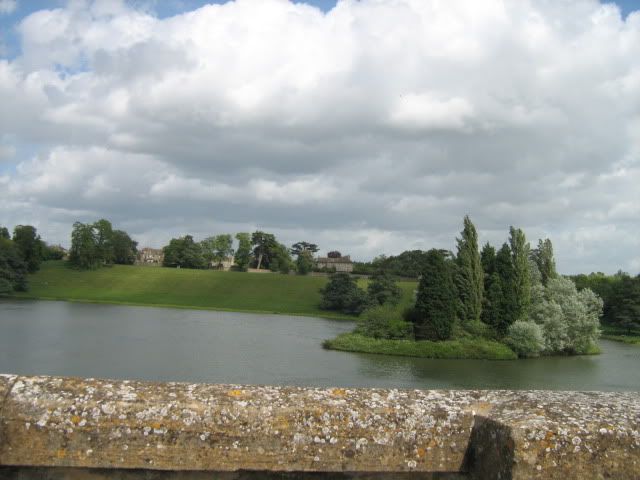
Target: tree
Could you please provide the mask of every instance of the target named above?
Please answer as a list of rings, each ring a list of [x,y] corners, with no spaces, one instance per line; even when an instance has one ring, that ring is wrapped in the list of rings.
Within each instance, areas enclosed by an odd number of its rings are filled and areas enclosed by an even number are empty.
[[[327,253],[328,258],[341,258],[342,256],[341,252],[337,251],[331,251]]]
[[[267,269],[273,257],[273,253],[278,244],[274,235],[260,231],[255,231],[251,237],[251,241],[253,248],[253,254],[256,261],[256,268],[259,269],[264,265]]]
[[[114,256],[113,235],[112,223],[105,219],[101,219],[94,223],[93,227],[95,231],[96,244],[97,254],[104,265],[105,264],[110,265],[114,263],[115,254]]]
[[[517,293],[515,287],[515,272],[513,267],[511,250],[505,242],[497,253],[495,259],[495,272],[490,279],[490,284],[488,295],[490,299],[492,311],[488,315],[489,320],[488,323],[493,326],[499,336],[503,336],[507,333],[508,327],[518,319],[518,308]]]
[[[511,325],[508,329],[507,335],[504,342],[521,357],[537,357],[544,348],[544,341],[541,327],[537,324],[531,321],[518,320]]]
[[[0,295],[7,294],[17,291],[27,291],[27,266],[13,241],[7,238],[3,235],[0,235]]]
[[[270,262],[269,269],[274,272],[279,272],[284,274],[288,274],[292,267],[292,260],[290,255],[289,250],[285,245],[279,243],[275,243],[277,244],[271,249],[270,254]]]
[[[307,250],[302,250],[298,255],[296,262],[296,269],[297,273],[301,275],[305,275],[312,271],[313,267],[313,259],[312,252]]]
[[[525,233],[520,229],[516,229],[510,226],[510,233],[509,242],[511,251],[513,270],[513,281],[516,303],[516,319],[527,320],[530,302],[531,284],[529,265],[530,246],[526,241]]]
[[[113,230],[111,240],[111,245],[113,253],[113,262],[116,264],[133,265],[137,256],[137,242],[131,239],[127,233],[121,230]]]
[[[546,240],[539,239],[537,248],[531,251],[531,256],[539,271],[541,276],[541,282],[546,286],[549,279],[557,277],[556,267],[555,262],[552,243],[550,239],[544,239]]]
[[[356,281],[347,273],[342,272],[333,274],[326,285],[320,291],[322,298],[320,305],[320,309],[338,311],[349,314],[358,315],[362,313],[369,305],[369,299],[366,293],[358,287]]]
[[[8,240],[10,239],[10,235],[9,230],[5,227],[0,227],[0,239],[4,239]]]
[[[616,326],[625,330],[630,335],[632,330],[640,328],[640,275],[633,278],[627,275],[621,278],[614,294],[611,299],[614,303],[613,313],[611,323]]]
[[[319,249],[317,245],[303,241],[293,244],[290,251],[292,255],[298,256],[304,252],[309,252],[313,257],[313,254],[318,252]]]
[[[13,241],[18,253],[26,265],[29,273],[35,272],[39,269],[43,254],[43,243],[38,234],[35,227],[28,225],[19,225],[14,228]]]
[[[575,284],[569,279],[560,277],[550,278],[546,287],[539,285],[532,289],[530,320],[541,326],[543,332],[545,353],[550,354],[558,353],[577,354],[582,354],[590,352],[596,344],[600,333],[599,328],[599,318],[602,313],[602,300],[593,292],[589,289],[577,290]]]
[[[481,262],[485,280],[491,277],[495,272],[496,252],[495,248],[488,243],[483,246],[480,256],[481,256]],[[485,285],[486,288],[486,282]]]
[[[84,224],[80,222],[74,222],[71,237],[71,248],[69,254],[69,260],[70,264],[79,269],[94,269],[100,267],[103,261],[98,246],[97,234],[93,224]]]
[[[239,269],[243,271],[247,269],[250,263],[251,259],[251,241],[249,233],[236,233],[236,239],[238,240],[239,244],[235,254],[235,262]]]
[[[457,251],[456,262],[457,266],[455,279],[458,293],[462,307],[463,320],[467,322],[479,322],[481,317],[484,288],[484,277],[480,254],[478,248],[478,244],[477,233],[475,227],[467,215],[464,218],[464,227],[461,233],[461,238],[457,239]]]
[[[380,305],[388,303],[395,305],[399,302],[402,296],[402,291],[391,276],[386,271],[379,270],[371,276],[368,286],[368,294],[372,301]]]
[[[415,307],[414,324],[414,332],[416,340],[428,339],[433,340],[445,340],[450,338],[456,317],[457,303],[457,295],[453,278],[454,263],[448,258],[448,253],[441,250],[433,249],[428,251],[424,269],[419,283]]]
[[[163,248],[164,257],[163,266],[172,267],[200,269],[198,268],[205,268],[205,261],[202,253],[202,249],[199,243],[194,242],[192,235],[186,235],[183,237],[171,239],[170,243]]]
[[[201,244],[204,260],[210,265],[217,267],[226,259],[233,255],[233,237],[229,234],[223,234],[219,235],[213,236],[207,238],[201,242]]]

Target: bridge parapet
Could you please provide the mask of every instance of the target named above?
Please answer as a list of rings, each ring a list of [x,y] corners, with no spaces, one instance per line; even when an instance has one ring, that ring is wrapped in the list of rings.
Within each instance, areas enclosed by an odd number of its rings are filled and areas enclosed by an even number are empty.
[[[503,479],[556,478],[565,480],[591,478],[640,478],[640,393],[525,391],[481,391],[320,388],[197,384],[0,375],[0,478],[22,478],[30,472],[46,472],[47,478],[73,478],[81,470],[86,478],[109,478],[147,478],[150,471],[158,478],[201,478],[205,472],[217,472],[216,478],[244,478],[253,472],[261,478],[290,471],[289,476],[367,476],[379,478],[462,478]]]

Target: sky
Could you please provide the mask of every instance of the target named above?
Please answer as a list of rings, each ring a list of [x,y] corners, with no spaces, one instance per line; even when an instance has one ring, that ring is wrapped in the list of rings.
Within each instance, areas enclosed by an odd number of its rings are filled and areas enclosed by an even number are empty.
[[[478,228],[480,240],[499,246],[506,240],[510,224],[523,229],[534,247],[539,237],[552,239],[560,273],[640,271],[640,0],[601,3],[596,0],[353,0],[293,2],[286,0],[237,0],[212,4],[204,1],[86,0],[0,0],[0,225],[33,224],[47,242],[68,246],[72,224],[106,218],[144,246],[160,247],[173,237],[191,233],[197,240],[213,234],[260,230],[272,232],[285,244],[306,240],[320,245],[321,253],[336,249],[360,261],[413,249],[454,248],[466,214]]]

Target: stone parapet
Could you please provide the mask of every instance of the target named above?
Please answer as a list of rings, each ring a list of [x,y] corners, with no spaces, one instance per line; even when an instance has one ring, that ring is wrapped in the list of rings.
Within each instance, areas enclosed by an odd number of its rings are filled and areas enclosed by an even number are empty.
[[[203,472],[218,472],[221,478],[248,478],[252,474],[270,475],[287,473],[283,479],[305,474],[314,478],[397,478],[464,478],[503,479],[556,478],[565,480],[591,478],[640,478],[640,393],[522,391],[479,391],[316,388],[168,383],[47,377],[28,377],[0,375],[0,478],[19,478],[26,473],[47,471],[48,478],[74,478],[70,472],[105,475],[109,471],[127,472],[127,479],[153,471],[165,475],[152,478],[202,478]]]

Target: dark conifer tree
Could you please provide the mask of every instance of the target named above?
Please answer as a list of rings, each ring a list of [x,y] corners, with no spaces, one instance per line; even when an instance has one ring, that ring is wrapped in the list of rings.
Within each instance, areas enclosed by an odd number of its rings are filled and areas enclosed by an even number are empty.
[[[492,277],[492,283],[498,281],[500,289],[491,286],[495,312],[492,312],[495,329],[500,336],[504,336],[509,326],[517,320],[519,312],[519,304],[515,287],[515,273],[512,261],[512,254],[508,244],[505,243],[498,252],[496,256],[495,267],[495,273]],[[501,299],[497,300],[498,295]]]
[[[418,288],[415,310],[412,320],[414,321],[414,333],[416,340],[445,340],[450,338],[455,320],[458,301],[457,294],[453,278],[453,270],[454,264],[448,257],[448,252],[441,250],[433,249],[427,252],[424,268]]]

